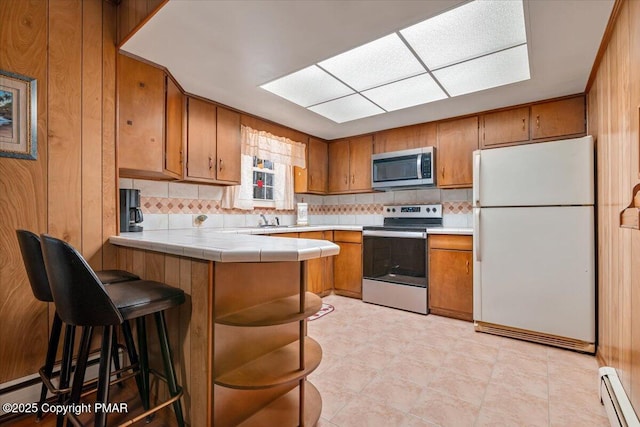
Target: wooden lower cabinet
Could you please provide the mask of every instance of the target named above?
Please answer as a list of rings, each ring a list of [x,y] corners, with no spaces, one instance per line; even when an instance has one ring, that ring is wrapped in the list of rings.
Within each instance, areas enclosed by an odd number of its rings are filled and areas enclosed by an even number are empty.
[[[362,264],[362,233],[353,231],[334,231],[334,241],[340,248],[340,253],[334,257],[334,290],[335,294],[362,299],[362,279],[363,275]]]
[[[310,260],[307,263],[307,273],[306,277],[307,283],[307,291],[312,292],[322,297],[330,294],[333,287],[333,257],[324,257]],[[298,238],[324,240],[332,241],[332,231],[313,231],[311,232],[300,232]]]
[[[473,320],[473,278],[472,237],[456,235],[429,235],[429,282],[428,301],[429,311],[434,314],[471,321]]]

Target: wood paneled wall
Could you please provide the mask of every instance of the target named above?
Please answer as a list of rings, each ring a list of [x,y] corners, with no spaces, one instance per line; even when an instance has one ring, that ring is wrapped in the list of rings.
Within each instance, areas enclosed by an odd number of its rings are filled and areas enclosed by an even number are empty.
[[[33,298],[23,265],[15,235],[15,229],[24,228],[39,233],[47,232],[68,241],[81,251],[95,269],[110,268],[116,266],[115,249],[107,243],[108,236],[116,234],[115,103],[115,61],[116,5],[100,0],[1,0],[0,8],[0,69],[37,78],[38,95],[38,160],[0,159],[0,293],[0,383],[34,373],[43,362],[49,328],[49,307]]]
[[[588,93],[588,120],[589,131],[596,139],[597,154],[598,252],[598,309],[599,333],[598,356],[601,363],[615,367],[638,414],[640,411],[640,231],[619,228],[619,213],[631,202],[633,186],[639,182],[640,163],[639,152],[640,139],[638,129],[640,118],[640,0],[629,0],[622,3],[610,40],[597,70],[596,78]]]

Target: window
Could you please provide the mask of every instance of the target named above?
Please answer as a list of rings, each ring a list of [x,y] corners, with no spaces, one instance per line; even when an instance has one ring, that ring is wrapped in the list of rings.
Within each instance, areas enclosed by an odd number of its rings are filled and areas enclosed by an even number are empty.
[[[274,186],[275,184],[274,165],[272,161],[261,159],[254,155],[253,160],[253,199],[260,201],[274,201]]]

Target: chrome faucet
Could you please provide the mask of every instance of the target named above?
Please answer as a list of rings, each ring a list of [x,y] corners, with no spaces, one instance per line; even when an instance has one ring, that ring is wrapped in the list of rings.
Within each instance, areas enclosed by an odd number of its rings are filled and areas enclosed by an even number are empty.
[[[263,224],[258,224],[261,226],[269,226],[268,221],[264,214],[260,214],[260,216],[264,222]]]

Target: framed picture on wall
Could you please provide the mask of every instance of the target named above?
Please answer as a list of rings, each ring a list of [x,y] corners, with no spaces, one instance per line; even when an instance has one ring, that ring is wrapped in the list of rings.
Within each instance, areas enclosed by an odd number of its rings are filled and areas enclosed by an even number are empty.
[[[0,156],[33,160],[37,159],[37,92],[36,79],[0,70]]]

